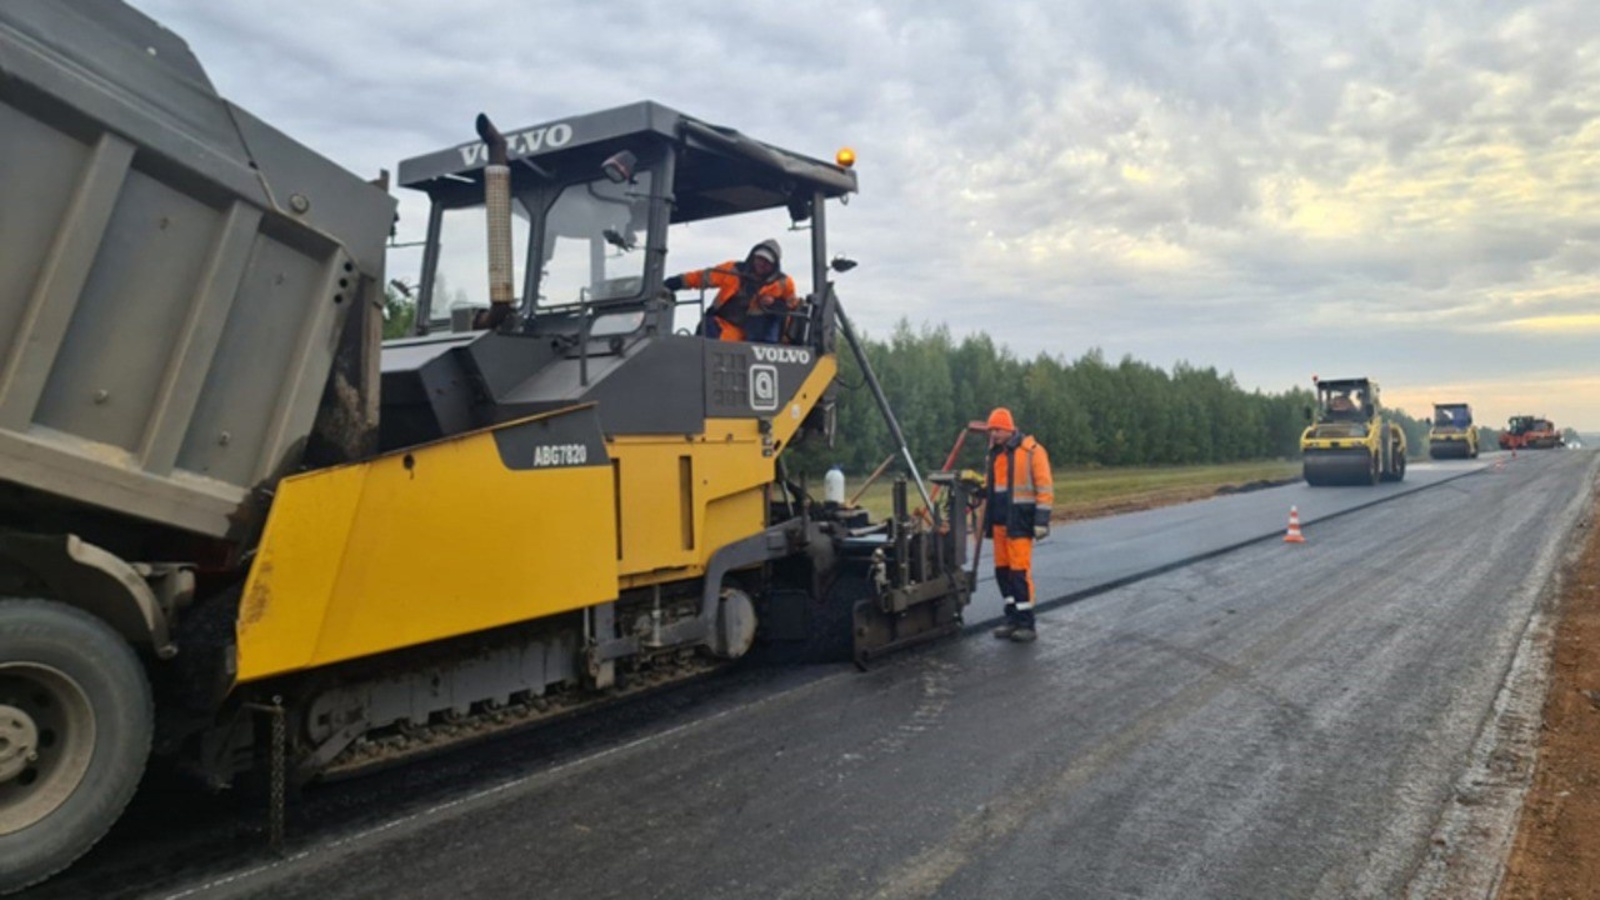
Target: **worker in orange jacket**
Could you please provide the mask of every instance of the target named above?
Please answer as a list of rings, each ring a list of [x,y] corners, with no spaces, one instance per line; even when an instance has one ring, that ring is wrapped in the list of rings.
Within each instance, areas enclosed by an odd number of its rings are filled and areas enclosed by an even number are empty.
[[[1034,610],[1037,599],[1031,572],[1033,542],[1048,535],[1053,501],[1053,478],[1046,449],[1032,437],[1018,433],[1011,412],[1003,407],[993,410],[987,420],[990,442],[987,477],[985,525],[991,529],[996,582],[1005,601],[1005,622],[993,632],[996,637],[1026,643],[1036,639]]]
[[[727,341],[780,342],[786,316],[799,305],[793,280],[781,271],[781,249],[777,241],[769,239],[755,245],[744,261],[728,261],[709,269],[691,271],[665,279],[664,286],[669,290],[717,288],[718,292],[704,323],[705,336]]]

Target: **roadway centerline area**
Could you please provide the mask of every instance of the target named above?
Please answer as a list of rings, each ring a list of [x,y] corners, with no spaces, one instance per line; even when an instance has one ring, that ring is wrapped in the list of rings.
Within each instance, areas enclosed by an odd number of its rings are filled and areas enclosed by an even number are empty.
[[[1035,582],[1041,597],[1040,608],[1062,605],[1177,567],[1285,534],[1290,507],[1297,508],[1304,527],[1494,468],[1497,463],[1518,463],[1531,458],[1525,454],[1513,462],[1507,454],[1486,454],[1478,460],[1418,462],[1409,467],[1404,481],[1367,487],[1313,487],[1299,483],[1098,519],[1056,525],[1050,537],[1036,544],[1033,557]],[[991,549],[986,543],[980,565],[978,586],[965,617],[971,629],[986,628],[1002,616],[1003,604],[993,580]]]
[[[1432,833],[1470,759],[1521,638],[1597,466],[1593,453],[1551,453],[1347,516],[1321,510],[1308,545],[1254,544],[1047,611],[1035,646],[976,639],[932,644],[858,676],[830,666],[785,675],[744,702],[661,711],[653,727],[493,783],[460,767],[453,796],[399,814],[327,828],[305,822],[286,861],[189,872],[149,885],[156,896],[362,897],[428,894],[617,897],[1332,897],[1400,895],[1429,849]],[[388,775],[388,793],[403,793],[407,777]]]

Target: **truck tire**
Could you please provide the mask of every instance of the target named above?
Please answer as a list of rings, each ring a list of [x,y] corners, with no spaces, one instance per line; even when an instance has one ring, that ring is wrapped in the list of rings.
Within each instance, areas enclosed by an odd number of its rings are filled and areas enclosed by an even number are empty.
[[[110,828],[130,800],[142,776],[151,745],[154,707],[145,671],[131,647],[104,622],[86,612],[57,602],[29,599],[0,599],[0,861],[0,894],[15,891],[48,878],[89,850]]]

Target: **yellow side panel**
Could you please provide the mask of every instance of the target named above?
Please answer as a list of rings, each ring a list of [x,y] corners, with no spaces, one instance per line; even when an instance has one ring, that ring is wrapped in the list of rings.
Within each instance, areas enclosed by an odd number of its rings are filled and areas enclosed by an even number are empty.
[[[540,466],[515,467],[496,443],[496,432],[544,426],[559,416],[593,416],[588,409],[518,422],[381,457],[370,462],[297,476],[281,482],[245,592],[238,621],[240,683],[560,613],[615,599],[618,585],[612,472],[595,425],[581,464],[551,451],[534,436],[513,451],[529,458],[542,450]],[[564,427],[556,447],[573,448]]]
[[[775,454],[790,440],[834,378],[837,368],[833,355],[822,356],[799,389],[788,402],[770,414],[771,429],[766,439],[772,442],[773,455],[766,454],[759,420],[752,418],[708,418],[703,434],[691,436],[616,436],[608,449],[616,462],[621,484],[621,571],[624,588],[700,575],[715,550],[761,531],[766,525],[766,488],[775,478]],[[688,492],[681,482],[686,471],[691,477]]]
[[[761,487],[725,497],[707,505],[705,513],[705,529],[709,547],[718,548],[756,533],[764,527],[766,512],[766,489]]]
[[[720,544],[706,533],[706,506],[727,495],[762,487],[774,477],[774,458],[764,456],[756,420],[708,420],[707,433],[690,438],[618,437],[608,446],[621,477],[621,573],[632,575],[699,567]],[[742,537],[764,528],[764,515],[759,508],[745,524]],[[680,571],[674,577],[693,574]]]
[[[798,430],[804,419],[833,382],[837,372],[837,360],[832,354],[819,357],[816,365],[799,390],[780,411],[773,416],[773,436],[781,446],[786,446],[790,439]]]
[[[690,567],[696,562],[694,516],[694,472],[704,464],[692,453],[695,445],[680,438],[675,441],[665,440],[637,442],[620,439],[610,447],[620,479],[622,572]],[[690,494],[686,508],[684,493]],[[688,485],[684,483],[686,473],[690,476]]]

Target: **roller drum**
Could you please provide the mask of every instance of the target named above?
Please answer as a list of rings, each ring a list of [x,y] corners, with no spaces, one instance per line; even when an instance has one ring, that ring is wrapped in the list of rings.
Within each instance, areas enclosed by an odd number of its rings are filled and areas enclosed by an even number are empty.
[[[1366,449],[1349,449],[1345,450],[1309,450],[1304,453],[1304,480],[1311,486],[1364,485],[1376,483],[1377,467],[1371,454]]]

